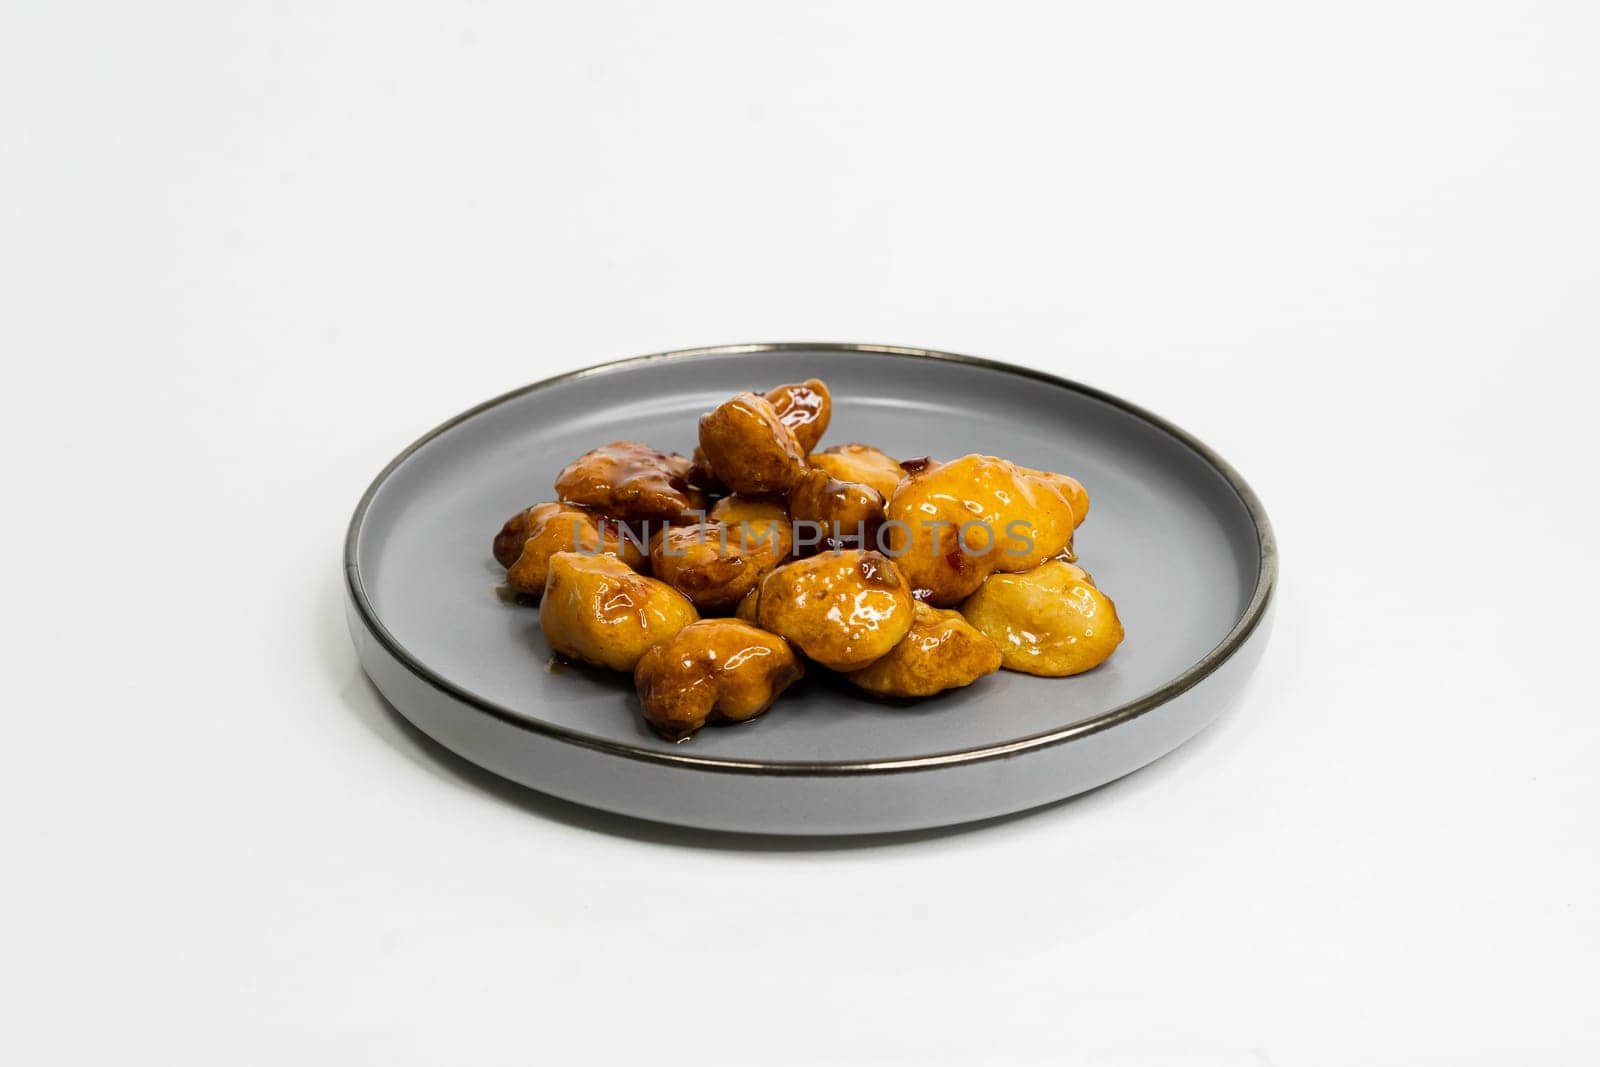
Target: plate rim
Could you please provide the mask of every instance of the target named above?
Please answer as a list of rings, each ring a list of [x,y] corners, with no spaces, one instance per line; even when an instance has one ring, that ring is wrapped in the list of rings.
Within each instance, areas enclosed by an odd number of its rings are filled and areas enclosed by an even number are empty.
[[[365,629],[408,672],[444,695],[517,728],[615,756],[687,769],[755,775],[847,776],[886,774],[994,760],[1059,745],[1118,726],[1165,705],[1210,677],[1244,646],[1265,617],[1277,585],[1278,553],[1274,531],[1259,497],[1233,466],[1193,435],[1155,413],[1105,391],[1054,374],[993,359],[932,349],[864,343],[787,341],[703,346],[639,355],[596,364],[535,381],[482,402],[432,428],[396,455],[377,475],[360,498],[347,528],[343,552],[346,595]],[[1200,660],[1158,688],[1080,722],[1004,742],[917,756],[875,760],[799,761],[733,759],[647,748],[531,718],[474,694],[435,672],[400,643],[379,618],[367,594],[357,558],[357,548],[372,502],[394,472],[431,441],[479,414],[527,394],[566,381],[615,373],[640,365],[703,356],[735,355],[787,351],[817,351],[887,355],[968,365],[1018,376],[1072,391],[1110,405],[1145,422],[1189,448],[1222,477],[1244,505],[1257,533],[1258,577],[1248,605],[1228,634]]]

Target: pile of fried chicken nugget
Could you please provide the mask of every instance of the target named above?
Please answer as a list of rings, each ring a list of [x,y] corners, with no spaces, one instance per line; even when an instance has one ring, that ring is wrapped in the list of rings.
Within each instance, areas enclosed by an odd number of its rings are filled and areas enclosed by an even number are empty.
[[[536,504],[508,519],[492,544],[512,591],[539,600],[540,626],[553,651],[565,658],[632,673],[645,720],[666,739],[685,740],[709,722],[739,722],[763,714],[812,662],[880,698],[919,698],[971,684],[1001,668],[1054,678],[1077,674],[1104,663],[1124,637],[1114,604],[1075,563],[1072,534],[1088,515],[1088,494],[1076,479],[976,453],[943,463],[924,458],[901,461],[870,445],[846,444],[817,450],[832,413],[826,384],[814,379],[761,393],[741,392],[699,419],[699,445],[691,459],[625,440],[607,444],[576,459],[555,480],[555,501]]]

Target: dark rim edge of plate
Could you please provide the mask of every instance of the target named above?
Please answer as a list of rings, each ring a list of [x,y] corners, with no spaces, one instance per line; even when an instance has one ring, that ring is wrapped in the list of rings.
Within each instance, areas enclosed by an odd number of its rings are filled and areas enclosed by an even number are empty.
[[[502,394],[455,416],[417,439],[383,468],[364,493],[353,514],[345,539],[344,564],[347,592],[368,632],[407,670],[442,693],[516,727],[617,756],[697,770],[751,774],[817,776],[893,773],[998,759],[1060,744],[1125,723],[1183,694],[1219,669],[1252,635],[1265,615],[1277,582],[1278,556],[1273,530],[1259,498],[1232,466],[1193,435],[1146,409],[1098,389],[1045,372],[986,358],[910,347],[834,342],[779,342],[698,347],[625,358],[557,375]],[[1248,511],[1257,533],[1259,553],[1257,582],[1248,606],[1228,635],[1201,660],[1164,685],[1136,699],[1069,726],[991,745],[889,760],[800,762],[733,760],[646,748],[592,735],[525,716],[471,693],[434,672],[404,648],[380,621],[365,591],[357,560],[357,547],[365,518],[374,499],[391,474],[426,444],[476,415],[528,393],[564,381],[611,373],[646,363],[701,356],[750,354],[777,351],[818,351],[873,354],[961,363],[1031,379],[1088,396],[1134,416],[1183,443],[1223,477]]]

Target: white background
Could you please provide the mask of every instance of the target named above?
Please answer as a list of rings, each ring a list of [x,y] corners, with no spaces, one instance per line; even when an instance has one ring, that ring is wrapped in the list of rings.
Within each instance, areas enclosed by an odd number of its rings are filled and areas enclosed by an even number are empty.
[[[1098,1062],[1116,1064],[1581,1063],[1600,1057],[1594,459],[1600,171],[1600,13],[1585,3],[464,4],[7,4],[0,34],[3,416],[0,1061],[11,1064]],[[592,362],[684,345],[779,339],[863,340],[960,350],[1036,366],[1108,389],[1175,419],[1231,459],[1262,494],[1281,535],[1284,575],[1274,641],[1243,704],[1179,754],[1085,799],[986,827],[841,848],[724,839],[627,823],[496,784],[402,728],[358,672],[342,625],[338,560],[346,517],[375,471],[423,430],[491,394]]]

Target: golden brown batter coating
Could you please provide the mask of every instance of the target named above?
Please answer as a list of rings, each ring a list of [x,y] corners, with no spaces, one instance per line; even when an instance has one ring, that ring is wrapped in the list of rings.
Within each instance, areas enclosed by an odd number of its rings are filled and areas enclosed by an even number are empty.
[[[789,555],[790,539],[787,523],[767,523],[727,524],[716,522],[666,528],[653,538],[650,556],[653,574],[688,597],[700,611],[710,613],[729,612],[771,571]]]
[[[651,519],[677,522],[694,521],[708,504],[704,492],[688,483],[693,461],[675,453],[665,453],[638,442],[618,441],[590,451],[563,469],[554,486],[563,501],[585,505],[616,519]]]
[[[759,531],[773,522],[788,529],[790,516],[786,500],[782,497],[747,496],[742,494],[734,494],[722,498],[713,505],[708,515],[709,519],[730,524],[746,522]]]
[[[637,574],[620,561],[610,556],[589,556],[576,553],[558,553],[550,558],[548,576],[540,609],[540,625],[549,644],[560,655],[617,670],[632,671],[647,649],[671,637],[699,617],[690,600],[663,582]]]
[[[868,445],[855,443],[833,446],[818,453],[812,453],[808,458],[810,465],[824,470],[841,481],[865,484],[878,491],[886,500],[892,497],[899,482],[907,475],[897,460],[880,450]]]
[[[952,606],[974,592],[991,572],[1022,572],[1061,552],[1069,544],[1077,517],[1055,476],[1043,477],[997,457],[972,454],[944,464],[928,464],[901,483],[887,507],[884,544],[920,597],[937,606]]]
[[[845,676],[855,685],[878,696],[905,698],[930,696],[948,689],[966,686],[1001,668],[1001,654],[994,642],[967,623],[959,612],[917,603],[911,630],[889,653],[867,667]]]
[[[915,607],[909,588],[891,560],[877,551],[850,550],[824,553],[780,567],[762,579],[756,610],[761,627],[788,639],[813,660],[834,670],[847,671],[863,668],[889,652],[910,630]]]
[[[659,733],[671,740],[684,740],[711,720],[745,721],[767,711],[782,691],[803,675],[803,667],[783,638],[734,619],[701,620],[683,628],[673,638],[648,650],[639,660],[633,676],[644,717]]]
[[[1074,513],[1074,526],[1081,526],[1089,512],[1089,497],[1087,491],[1077,479],[1068,475],[1018,466],[1020,471],[1051,483],[1072,506]]]
[[[737,619],[753,625],[759,625],[758,608],[760,585],[748,592],[740,601],[736,608],[734,615]]]
[[[806,472],[791,491],[789,498],[790,513],[796,522],[814,522],[823,529],[823,535],[853,546],[870,546],[884,518],[885,500],[878,491],[864,484],[839,480],[823,470],[813,469]]]
[[[495,557],[508,567],[507,584],[514,592],[536,598],[542,596],[547,577],[549,558],[559,552],[578,551],[615,556],[634,570],[644,569],[646,558],[638,543],[625,536],[619,525],[583,508],[558,502],[545,502],[520,512],[508,521],[494,540]]]
[[[494,557],[502,567],[510,567],[521,554],[530,529],[533,525],[566,508],[587,514],[584,510],[575,505],[565,505],[559,502],[544,502],[521,510],[508,519],[493,539],[492,550]]]
[[[974,627],[988,636],[999,647],[1004,668],[1036,675],[1057,677],[1082,673],[1109,659],[1125,635],[1114,604],[1079,566],[1053,560],[1025,573],[991,575],[979,590],[961,606],[961,612]]]
[[[749,494],[785,493],[806,470],[805,453],[792,431],[781,419],[770,400],[749,392],[737,395],[700,419],[699,428],[700,447],[718,479],[735,492]]]
[[[826,430],[831,418],[831,396],[826,385],[818,379],[810,379],[805,382],[781,385],[765,394],[783,423],[791,429],[804,452],[809,452],[815,448]]]

